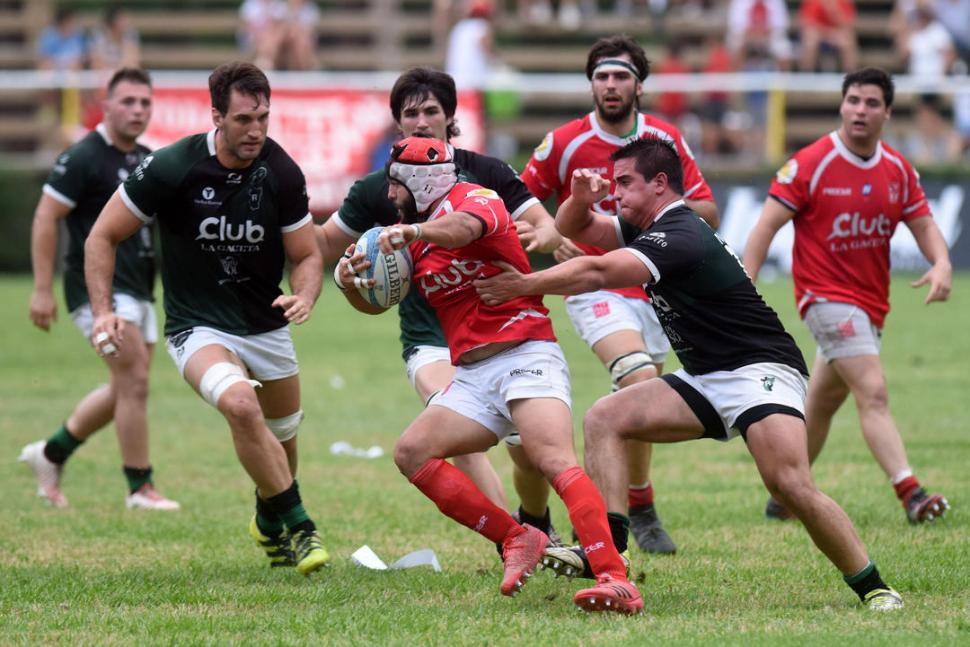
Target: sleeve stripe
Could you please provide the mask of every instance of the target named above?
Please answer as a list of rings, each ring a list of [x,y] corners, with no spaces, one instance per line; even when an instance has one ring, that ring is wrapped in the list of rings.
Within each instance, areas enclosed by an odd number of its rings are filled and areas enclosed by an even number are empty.
[[[769,193],[769,197],[775,200],[787,208],[794,212],[798,211],[797,207],[787,200],[783,198],[773,194]]]
[[[467,212],[463,212],[481,222],[482,226],[482,232],[478,238],[479,239],[484,238],[489,232],[490,234],[490,229],[485,219],[477,214]]]
[[[541,203],[536,197],[532,197],[517,208],[514,212],[510,214],[512,220],[516,220],[527,210],[533,206]]]
[[[698,191],[702,186],[704,182],[699,182],[686,191],[683,195],[684,199],[689,198],[689,196]]]
[[[625,246],[625,242],[623,234],[621,219],[617,215],[613,220],[618,243],[620,247]]]
[[[53,188],[50,184],[45,183],[42,188],[43,193],[60,203],[72,209],[76,207],[77,202]]]
[[[285,234],[295,231],[303,227],[308,223],[312,223],[313,219],[311,214],[307,213],[304,217],[297,222],[292,224],[281,227],[281,232]]]
[[[645,255],[641,252],[635,249],[628,247],[623,248],[623,249],[637,257],[649,270],[653,277],[653,283],[658,283],[661,278],[659,270],[655,264]]]
[[[151,223],[153,219],[147,215],[135,204],[127,193],[123,184],[118,187],[118,192],[123,202],[134,215],[146,223]]]
[[[916,203],[910,206],[903,209],[902,213],[905,215],[913,212],[925,205],[926,201],[925,200],[921,200]]]
[[[337,226],[340,230],[349,236],[359,238],[363,233],[355,230],[345,223],[340,214],[339,210],[333,213],[330,218]]]

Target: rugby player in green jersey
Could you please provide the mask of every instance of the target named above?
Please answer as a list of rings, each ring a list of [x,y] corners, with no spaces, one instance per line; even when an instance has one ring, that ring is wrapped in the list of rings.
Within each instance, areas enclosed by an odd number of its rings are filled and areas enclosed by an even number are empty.
[[[34,215],[31,246],[34,282],[30,305],[30,319],[40,330],[49,331],[58,314],[52,286],[54,275],[59,223],[63,221],[69,234],[64,276],[65,299],[70,316],[87,339],[91,335],[93,319],[83,274],[85,240],[103,206],[121,183],[151,151],[136,140],[147,129],[152,110],[151,77],[141,69],[121,68],[110,77],[103,106],[104,118],[95,129],[60,155],[48,177]],[[109,292],[119,316],[129,324],[129,342],[115,355],[105,359],[111,380],[84,396],[58,431],[45,441],[37,441],[24,447],[19,458],[35,472],[39,494],[57,508],[69,504],[60,486],[65,462],[86,439],[114,420],[129,493],[125,504],[130,508],[177,511],[179,504],[162,496],[154,486],[149,453],[147,410],[149,366],[158,335],[154,307],[154,236],[151,226],[146,224],[118,248],[118,259]]]
[[[109,200],[87,241],[85,272],[95,318],[93,341],[103,353],[121,349],[128,343],[127,326],[112,308],[109,287],[118,245],[146,222],[156,222],[161,233],[167,348],[185,380],[227,419],[238,459],[257,486],[256,514],[250,524],[250,534],[265,550],[273,566],[295,566],[305,575],[322,568],[329,559],[313,522],[305,511],[294,476],[297,463],[296,433],[302,418],[298,366],[289,326],[308,320],[320,291],[323,265],[313,234],[303,173],[285,151],[267,135],[270,111],[270,85],[264,73],[249,63],[226,63],[209,75],[214,130],[185,138],[148,156]],[[290,295],[280,290],[285,262],[290,261]]]

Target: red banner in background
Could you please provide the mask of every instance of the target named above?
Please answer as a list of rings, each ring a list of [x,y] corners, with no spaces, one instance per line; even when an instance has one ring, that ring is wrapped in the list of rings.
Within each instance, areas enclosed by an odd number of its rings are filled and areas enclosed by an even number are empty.
[[[272,92],[269,134],[297,161],[306,176],[312,211],[327,214],[339,206],[353,182],[372,171],[375,159],[386,160],[386,150],[397,135],[389,110],[387,92],[354,90],[304,90],[280,89]],[[212,129],[210,97],[206,89],[156,88],[153,94],[153,114],[150,126],[142,141],[154,150],[188,135]],[[456,117],[463,135],[452,142],[457,146],[477,151],[484,150],[485,139],[482,102],[479,93],[460,93]]]

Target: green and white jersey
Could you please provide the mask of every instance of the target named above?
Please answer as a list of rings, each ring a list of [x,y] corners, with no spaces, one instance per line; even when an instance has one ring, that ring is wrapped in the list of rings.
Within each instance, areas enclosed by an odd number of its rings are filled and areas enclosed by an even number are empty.
[[[304,173],[276,142],[268,138],[258,158],[246,169],[227,169],[216,159],[216,131],[187,137],[148,156],[121,187],[120,194],[128,208],[145,222],[157,222],[160,231],[163,263],[162,272],[166,318],[165,332],[167,336],[197,326],[205,326],[244,337],[269,331],[288,325],[281,310],[270,305],[282,292],[280,288],[285,261],[283,234],[311,225]]]
[[[348,235],[358,237],[371,227],[392,225],[400,222],[400,215],[388,197],[388,183],[384,171],[376,171],[355,182],[341,206],[332,216],[338,227]],[[497,159],[462,149],[451,148],[458,171],[460,180],[480,185],[493,190],[499,195],[514,220],[530,207],[538,203],[512,168],[507,164]],[[401,332],[400,338],[405,358],[418,345],[447,347],[446,339],[434,311],[417,289],[411,289],[398,307]]]
[[[103,124],[99,124],[96,128],[59,156],[43,187],[43,193],[71,209],[66,219],[68,234],[68,247],[64,277],[64,289],[67,306],[70,312],[88,303],[89,299],[84,279],[84,243],[102,209],[117,188],[142,161],[151,150],[139,144],[132,152],[124,152],[113,145]],[[127,294],[142,300],[153,301],[155,269],[153,232],[151,226],[146,224],[136,234],[119,245],[112,286],[113,292]]]

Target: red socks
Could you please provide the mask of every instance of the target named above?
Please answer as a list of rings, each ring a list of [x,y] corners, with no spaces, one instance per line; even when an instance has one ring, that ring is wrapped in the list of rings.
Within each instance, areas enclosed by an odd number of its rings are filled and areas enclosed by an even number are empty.
[[[626,579],[625,567],[614,545],[607,518],[607,511],[602,496],[592,481],[579,466],[574,466],[559,473],[552,482],[553,487],[567,507],[571,521],[579,537],[581,545],[593,571],[597,575],[608,573],[620,579]]]
[[[893,486],[898,498],[905,503],[911,492],[920,486],[918,480],[913,476],[909,476],[896,483]]]
[[[628,504],[629,508],[640,507],[644,507],[652,505],[654,501],[654,493],[652,483],[648,482],[645,487],[636,487],[630,486],[628,490]]]
[[[430,459],[411,477],[410,482],[435,503],[442,513],[500,545],[509,536],[513,536],[525,531],[509,514],[490,501],[465,474],[452,465],[441,459]],[[605,511],[603,517],[605,522]]]

